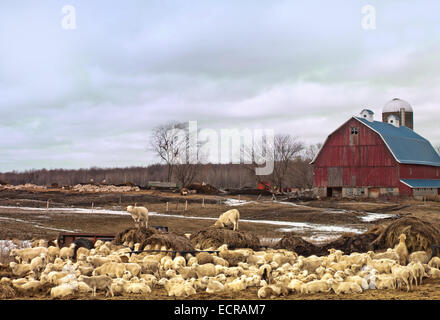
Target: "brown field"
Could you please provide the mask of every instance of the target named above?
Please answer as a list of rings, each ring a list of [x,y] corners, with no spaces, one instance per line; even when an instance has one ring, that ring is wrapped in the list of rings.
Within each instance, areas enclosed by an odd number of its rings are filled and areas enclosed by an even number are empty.
[[[146,206],[150,212],[165,213],[166,202],[169,202],[169,214],[186,216],[210,217],[215,218],[232,207],[219,203],[224,197],[238,199],[238,196],[213,196],[191,195],[184,197],[170,192],[144,191],[120,194],[108,193],[90,194],[76,193],[55,189],[43,191],[27,190],[0,190],[0,240],[11,239],[30,240],[34,238],[53,239],[61,232],[82,232],[114,234],[134,225],[129,215],[117,215],[92,212],[92,201],[95,209],[100,208],[124,211],[127,205],[135,203]],[[240,210],[241,219],[316,223],[328,225],[347,226],[367,229],[376,224],[387,224],[392,220],[388,219],[372,222],[362,222],[358,218],[367,212],[399,214],[399,216],[412,215],[429,221],[440,222],[440,204],[436,202],[425,203],[416,201],[402,200],[398,202],[342,200],[327,200],[297,203],[301,206],[270,202],[268,198],[256,203],[256,197],[240,197],[255,202],[235,207]],[[427,279],[422,286],[416,287],[413,291],[369,290],[359,295],[344,295],[338,296],[334,294],[302,295],[294,294],[279,298],[284,300],[311,299],[325,300],[342,299],[380,300],[403,299],[417,300],[421,299],[436,300],[440,299],[440,280]],[[150,216],[149,225],[167,226],[170,231],[178,234],[191,233],[211,226],[215,221],[167,217]],[[266,224],[240,222],[240,229],[251,232],[263,238],[281,238],[284,234],[277,230],[282,226]],[[238,295],[209,295],[205,293],[199,293],[188,298],[197,300],[214,299],[257,299],[257,288],[251,288]],[[137,295],[113,298],[116,299],[169,299],[164,289],[155,289],[147,298]],[[52,208],[85,208],[90,210],[84,213],[77,213],[54,210],[30,210],[25,208],[45,208],[48,199]],[[20,299],[49,299],[44,293],[29,297],[16,297]],[[74,299],[92,299],[88,296],[75,296]],[[0,257],[0,262],[7,263],[9,257]],[[310,236],[309,231],[304,231],[301,236]],[[97,299],[106,299],[103,295],[98,294]],[[202,197],[205,197],[205,207],[202,207]],[[188,199],[188,211],[183,209]]]

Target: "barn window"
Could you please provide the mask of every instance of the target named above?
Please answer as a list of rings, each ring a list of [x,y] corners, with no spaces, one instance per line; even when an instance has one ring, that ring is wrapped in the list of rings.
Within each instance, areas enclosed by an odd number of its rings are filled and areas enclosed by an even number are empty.
[[[359,131],[359,128],[355,127],[351,127],[351,135],[358,135]]]

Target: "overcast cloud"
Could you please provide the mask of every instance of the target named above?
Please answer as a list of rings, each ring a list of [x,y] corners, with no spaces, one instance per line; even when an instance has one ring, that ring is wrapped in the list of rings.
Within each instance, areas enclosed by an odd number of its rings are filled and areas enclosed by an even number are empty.
[[[149,164],[158,160],[147,147],[151,127],[171,121],[198,121],[199,128],[267,128],[296,135],[308,143],[323,142],[329,133],[366,107],[372,109],[379,120],[383,105],[396,96],[409,102],[415,109],[415,130],[434,144],[440,144],[440,133],[438,124],[440,95],[440,44],[439,1],[297,1],[289,0],[253,1],[211,0],[153,1],[27,0],[1,0],[0,9],[0,171],[21,170],[40,168],[118,167]],[[361,8],[368,3],[376,8],[376,30],[361,29]],[[77,30],[66,30],[61,27],[63,5],[72,5],[76,10]]]

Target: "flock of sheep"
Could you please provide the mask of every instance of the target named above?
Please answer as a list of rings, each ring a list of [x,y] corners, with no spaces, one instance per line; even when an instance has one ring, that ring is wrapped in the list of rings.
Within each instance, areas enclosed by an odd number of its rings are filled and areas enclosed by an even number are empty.
[[[403,234],[398,245],[382,253],[355,253],[345,256],[342,251],[330,249],[329,255],[320,257],[315,256],[303,257],[291,251],[270,249],[262,251],[247,249],[229,250],[227,244],[216,248],[218,253],[197,252],[173,257],[164,252],[154,254],[150,252],[131,253],[130,245],[139,248],[139,244],[127,243],[119,246],[109,242],[96,241],[93,249],[77,248],[75,260],[75,243],[68,247],[48,246],[45,240],[34,241],[31,248],[13,249],[10,254],[16,260],[9,265],[14,276],[1,278],[0,284],[6,284],[24,294],[34,294],[44,288],[51,298],[73,297],[79,294],[89,294],[95,297],[98,290],[104,292],[106,297],[138,294],[146,298],[156,288],[164,288],[169,296],[183,298],[202,292],[210,294],[231,293],[239,293],[251,287],[256,287],[258,298],[268,298],[295,293],[303,294],[328,293],[332,291],[336,294],[360,293],[370,289],[398,289],[411,290],[414,285],[420,285],[425,277],[440,278],[440,258],[436,257],[431,258],[423,251],[408,254],[405,243],[405,237]],[[157,247],[148,249],[168,249]]]
[[[258,297],[264,299],[296,293],[300,294],[331,293],[340,294],[359,293],[374,289],[401,289],[409,291],[422,283],[424,278],[440,278],[440,257],[431,258],[425,251],[419,251],[409,254],[405,243],[406,237],[402,233],[399,243],[385,252],[353,253],[347,256],[340,250],[330,249],[327,256],[313,256],[305,257],[284,249],[255,251],[251,249],[241,249],[229,250],[226,244],[216,248],[210,248],[206,251],[218,251],[218,253],[198,252],[173,255],[166,252],[139,252],[140,243],[126,243],[119,245],[99,240],[95,242],[93,248],[89,249],[83,247],[75,248],[76,244],[60,248],[56,242],[51,247],[46,240],[34,241],[31,248],[14,249],[9,253],[15,260],[9,264],[13,276],[0,278],[0,284],[7,285],[24,294],[33,294],[42,290],[54,298],[74,297],[79,294],[89,294],[95,297],[97,291],[105,292],[105,296],[117,296],[137,294],[147,298],[155,288],[164,288],[169,297],[183,298],[202,292],[210,294],[239,293],[251,287],[256,287]],[[238,221],[240,217],[238,210],[232,209],[222,214],[216,222],[214,227],[238,230]],[[126,207],[137,227],[148,226],[148,209],[135,206]],[[165,251],[169,248],[157,246],[144,248]]]

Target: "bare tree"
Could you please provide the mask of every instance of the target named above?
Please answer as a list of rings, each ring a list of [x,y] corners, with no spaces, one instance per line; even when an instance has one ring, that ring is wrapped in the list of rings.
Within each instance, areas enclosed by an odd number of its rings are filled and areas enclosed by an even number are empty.
[[[250,164],[246,165],[248,169],[253,170],[264,161],[273,161],[273,172],[269,175],[267,177],[278,190],[282,190],[289,177],[289,170],[291,170],[291,165],[295,159],[299,157],[301,152],[304,148],[304,144],[299,139],[288,134],[277,134],[274,138],[273,144],[261,144],[255,143],[251,146],[243,146],[242,151],[247,159],[251,159]],[[263,149],[265,149],[266,153],[262,153]],[[256,178],[259,180],[260,176]]]
[[[201,164],[204,159],[205,161],[205,156],[204,152],[202,148],[206,145],[207,141],[199,141],[198,139],[194,139],[194,141],[191,141],[191,134],[186,126],[185,131],[179,151],[174,160],[175,163],[174,174],[175,177],[181,187],[185,187],[191,184],[196,179],[199,174],[201,170],[202,165]],[[192,143],[194,144],[194,148],[192,148]]]
[[[287,179],[289,168],[293,161],[300,156],[301,151],[304,149],[304,145],[297,137],[293,137],[287,134],[279,134],[275,136],[274,145],[274,163],[273,178],[274,182],[279,189],[281,191],[285,185],[285,182]]]
[[[153,129],[150,142],[150,145],[157,155],[164,161],[167,166],[168,170],[167,181],[170,182],[173,174],[173,170],[178,159],[182,153],[182,149],[185,149],[184,141],[182,141],[182,132],[185,128],[185,124],[174,122],[170,122],[170,123],[163,125],[158,126]]]
[[[311,163],[318,153],[323,144],[319,143],[310,145],[305,148],[301,158],[298,158],[294,163],[292,167],[291,173],[291,177],[294,185],[302,188],[309,189],[313,188],[314,182],[313,170],[313,166]]]

